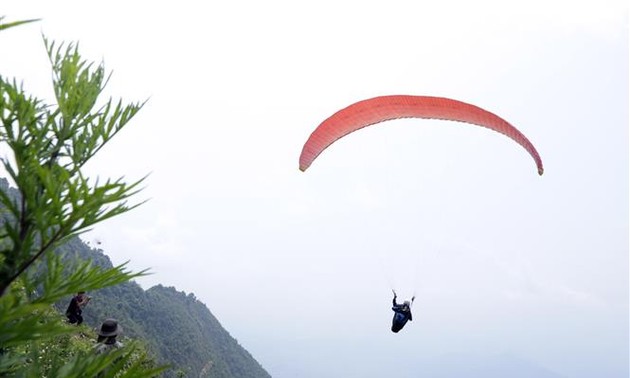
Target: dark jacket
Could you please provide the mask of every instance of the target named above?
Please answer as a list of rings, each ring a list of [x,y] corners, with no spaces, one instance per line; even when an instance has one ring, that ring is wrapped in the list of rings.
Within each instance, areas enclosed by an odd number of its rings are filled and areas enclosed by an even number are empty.
[[[392,310],[397,313],[400,313],[411,321],[412,319],[412,314],[409,306],[408,306],[403,303],[404,304],[397,304],[396,301],[396,297],[394,297],[393,300],[393,305]]]
[[[77,295],[72,298],[66,312],[67,315],[80,315],[82,314],[81,303],[81,298]]]
[[[396,296],[394,296],[393,301],[393,305],[392,309],[395,313],[392,322],[392,326],[391,330],[396,333],[402,329],[407,322],[412,320],[412,316],[411,311],[409,306],[405,304],[396,304]]]

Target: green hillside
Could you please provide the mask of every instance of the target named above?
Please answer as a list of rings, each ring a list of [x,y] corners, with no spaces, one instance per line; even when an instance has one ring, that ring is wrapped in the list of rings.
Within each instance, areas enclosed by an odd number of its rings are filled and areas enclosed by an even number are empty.
[[[186,377],[246,378],[271,377],[257,361],[224,329],[207,307],[192,294],[181,292],[172,287],[157,285],[145,291],[135,281],[106,288],[90,293],[93,298],[84,312],[85,323],[96,328],[104,318],[115,317],[123,327],[125,336],[144,340],[156,355],[158,362],[168,364],[173,367],[164,375],[168,377],[184,373]],[[99,250],[92,249],[76,237],[58,250],[67,261],[90,260],[106,269],[112,266],[108,257]],[[65,302],[57,304],[63,312],[70,298]]]

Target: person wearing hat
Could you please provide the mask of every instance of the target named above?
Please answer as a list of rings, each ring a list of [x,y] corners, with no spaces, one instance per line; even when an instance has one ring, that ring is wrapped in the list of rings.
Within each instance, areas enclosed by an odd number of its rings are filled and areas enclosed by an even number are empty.
[[[95,350],[97,354],[105,353],[111,350],[120,348],[124,345],[115,339],[122,332],[122,328],[115,319],[106,319],[102,324],[98,333],[97,343],[95,346]]]

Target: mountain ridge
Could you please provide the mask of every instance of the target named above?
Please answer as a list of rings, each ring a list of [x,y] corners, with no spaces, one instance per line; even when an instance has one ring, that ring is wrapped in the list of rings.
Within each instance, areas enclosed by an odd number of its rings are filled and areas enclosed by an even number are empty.
[[[91,327],[97,327],[105,318],[114,318],[118,320],[127,336],[145,340],[159,363],[173,364],[173,369],[165,374],[166,377],[177,376],[177,372],[186,376],[226,378],[266,378],[270,376],[245,348],[240,345],[222,326],[206,305],[196,298],[195,294],[178,291],[175,287],[159,284],[145,290],[137,282],[132,281],[114,286],[101,289],[90,293],[93,298],[84,311],[85,323]],[[76,237],[56,250],[71,267],[72,261],[87,260],[103,268],[113,268],[110,258],[100,249],[93,249]],[[58,305],[58,309],[64,311],[70,298]]]

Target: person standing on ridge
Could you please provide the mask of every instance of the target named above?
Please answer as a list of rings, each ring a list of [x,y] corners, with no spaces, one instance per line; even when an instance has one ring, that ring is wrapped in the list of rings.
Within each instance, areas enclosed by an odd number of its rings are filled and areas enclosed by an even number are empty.
[[[79,291],[76,296],[72,298],[68,307],[66,311],[66,315],[69,323],[74,324],[80,325],[83,321],[82,312],[82,308],[87,305],[91,298],[86,295],[85,291]]]

